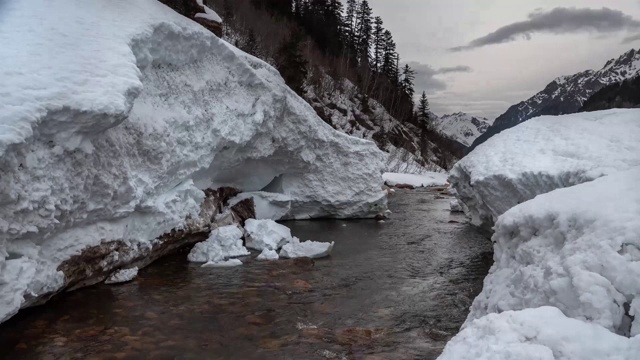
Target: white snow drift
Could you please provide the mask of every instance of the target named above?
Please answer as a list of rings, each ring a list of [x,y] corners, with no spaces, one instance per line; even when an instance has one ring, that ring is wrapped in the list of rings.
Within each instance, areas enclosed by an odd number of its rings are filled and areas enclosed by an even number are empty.
[[[483,291],[474,301],[468,321],[491,313],[550,305],[558,308],[569,317],[595,323],[619,334],[640,334],[640,316],[636,316],[632,324],[631,317],[640,311],[640,193],[638,186],[640,179],[640,167],[633,170],[606,176],[590,182],[544,194],[513,208],[501,216],[496,224],[493,238],[495,263],[485,281]],[[630,311],[625,316],[625,306],[630,307]]]
[[[181,16],[155,0],[119,1],[95,0],[4,0],[0,25],[0,82],[4,91],[0,97],[0,322],[47,293],[58,291],[65,286],[65,275],[56,269],[60,263],[84,249],[107,240],[122,240],[135,250],[127,255],[146,254],[160,235],[185,226],[187,217],[192,223],[207,223],[209,219],[199,217],[205,189],[228,185],[247,191],[265,191],[284,194],[292,199],[287,218],[340,217],[372,217],[387,207],[380,176],[384,157],[373,143],[341,134],[319,119],[311,107],[289,89],[273,68],[222,41],[195,22]]]
[[[422,174],[391,173],[384,173],[383,178],[386,184],[390,186],[395,186],[401,184],[410,185],[414,187],[448,186],[447,177],[449,176],[445,173],[430,172],[426,172]]]
[[[491,314],[472,322],[447,344],[439,360],[604,360],[630,360],[637,359],[640,352],[640,336],[627,338],[611,333],[600,326],[565,317],[561,311],[552,307],[543,307],[518,311],[507,311],[500,314]]]
[[[478,147],[454,166],[450,173],[449,180],[458,193],[458,197],[466,206],[474,224],[489,228],[493,225],[498,216],[513,206],[555,189],[579,184],[609,174],[640,165],[640,110],[627,110],[617,109],[604,111],[558,116],[545,116],[530,120],[497,135]]]

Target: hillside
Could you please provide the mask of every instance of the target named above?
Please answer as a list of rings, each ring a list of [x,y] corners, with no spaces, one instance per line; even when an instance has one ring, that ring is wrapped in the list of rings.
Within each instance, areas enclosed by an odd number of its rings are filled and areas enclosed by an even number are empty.
[[[208,4],[223,17],[225,24],[224,39],[279,69],[288,84],[302,96],[325,122],[334,128],[347,134],[374,141],[380,149],[390,155],[388,162],[388,171],[398,171],[403,168],[410,172],[443,171],[451,167],[464,153],[464,148],[438,132],[423,130],[414,113],[412,75],[407,76],[397,65],[398,56],[391,33],[382,29],[382,19],[368,14],[369,18],[378,30],[371,35],[370,59],[360,55],[359,44],[357,27],[352,30],[332,27],[336,17],[348,22],[349,11],[338,2],[330,0],[311,2],[310,8],[281,9],[275,1],[258,2],[249,0],[209,0]],[[384,34],[384,44],[376,45],[376,33]],[[302,70],[297,76],[291,72],[291,67]],[[357,9],[362,9],[363,2],[354,2]],[[283,57],[294,61],[283,65]],[[299,53],[295,48],[295,41],[299,42]]]
[[[585,102],[580,111],[593,111],[617,108],[635,108],[640,107],[640,76],[637,76],[632,79],[628,79],[623,81],[606,86],[593,95]]]
[[[632,49],[619,57],[608,61],[600,70],[588,70],[571,75],[558,77],[537,94],[526,100],[510,107],[505,113],[499,116],[486,132],[475,140],[469,149],[470,152],[477,146],[496,134],[534,117],[545,115],[560,115],[578,112],[583,105],[591,96],[604,87],[636,76],[640,70],[640,50]]]

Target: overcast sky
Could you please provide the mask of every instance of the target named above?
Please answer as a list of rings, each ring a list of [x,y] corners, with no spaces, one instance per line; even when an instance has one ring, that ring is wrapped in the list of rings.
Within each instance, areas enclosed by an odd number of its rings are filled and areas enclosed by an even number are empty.
[[[376,15],[382,16],[385,27],[391,30],[397,43],[402,63],[408,63],[417,70],[416,92],[426,90],[429,95],[432,109],[438,115],[461,111],[494,119],[511,105],[528,98],[541,90],[556,77],[590,69],[600,69],[607,60],[618,56],[630,49],[640,47],[640,0],[374,0],[369,0]]]

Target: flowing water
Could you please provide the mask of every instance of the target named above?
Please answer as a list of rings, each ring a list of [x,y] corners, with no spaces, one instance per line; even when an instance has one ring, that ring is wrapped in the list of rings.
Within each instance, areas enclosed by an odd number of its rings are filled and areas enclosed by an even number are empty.
[[[246,258],[244,266],[232,268],[202,268],[186,261],[187,250],[162,259],[142,270],[134,282],[118,285],[99,285],[63,294],[43,306],[27,310],[0,326],[0,359],[364,359],[435,359],[466,318],[471,301],[479,292],[491,263],[491,244],[459,214],[450,214],[448,208],[449,198],[432,190],[399,190],[390,200],[391,218],[382,224],[371,220],[345,221],[338,220],[287,222],[293,233],[304,240],[336,241],[332,257],[311,262],[284,260],[266,263]]]

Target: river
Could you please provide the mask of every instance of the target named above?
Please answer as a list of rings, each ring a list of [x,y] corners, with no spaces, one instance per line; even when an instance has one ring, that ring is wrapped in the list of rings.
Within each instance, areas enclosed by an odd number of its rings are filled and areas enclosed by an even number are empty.
[[[119,285],[98,285],[63,294],[44,305],[24,311],[0,326],[0,357],[4,359],[383,359],[435,359],[466,318],[471,301],[479,293],[491,263],[491,243],[466,221],[465,216],[448,212],[449,198],[433,190],[399,190],[390,199],[391,218],[383,223],[367,220],[327,220],[287,222],[293,233],[303,240],[336,241],[332,257],[311,262],[284,260],[266,263],[247,258],[243,266],[232,268],[202,268],[186,261],[187,249],[168,256],[143,269],[134,281]]]

